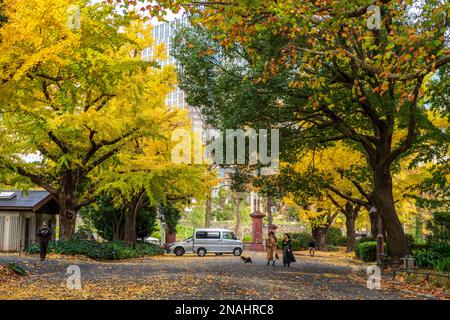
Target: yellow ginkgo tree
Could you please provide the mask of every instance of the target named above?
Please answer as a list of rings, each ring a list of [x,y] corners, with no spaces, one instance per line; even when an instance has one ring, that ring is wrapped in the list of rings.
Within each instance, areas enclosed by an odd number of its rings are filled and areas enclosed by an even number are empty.
[[[177,164],[172,161],[171,152],[174,143],[170,139],[171,128],[175,126],[188,128],[188,116],[181,111],[168,113],[171,119],[161,124],[164,129],[159,134],[152,137],[145,137],[135,141],[117,155],[117,161],[102,169],[98,169],[98,174],[95,178],[98,182],[97,194],[106,194],[113,199],[115,206],[125,209],[125,226],[124,239],[126,243],[132,244],[136,242],[136,219],[142,207],[161,207],[160,213],[165,212],[169,214],[175,210],[179,212],[189,205],[193,199],[202,200],[207,193],[210,183],[214,181],[214,176],[207,170],[207,166],[203,165]],[[164,216],[169,233],[174,233],[178,217]],[[164,210],[164,208],[172,208],[172,210]]]
[[[172,90],[176,80],[173,67],[160,68],[155,60],[142,59],[142,50],[152,48],[156,60],[163,49],[152,42],[150,27],[143,25],[134,13],[117,13],[114,6],[104,3],[93,3],[87,0],[4,0],[4,9],[9,21],[0,29],[0,106],[1,117],[0,165],[11,172],[27,178],[53,195],[60,208],[60,238],[67,239],[74,235],[77,212],[80,208],[95,201],[93,178],[98,168],[105,167],[121,152],[129,150],[129,145],[138,139],[155,136],[161,129],[162,123],[169,121],[165,104],[166,95]]]

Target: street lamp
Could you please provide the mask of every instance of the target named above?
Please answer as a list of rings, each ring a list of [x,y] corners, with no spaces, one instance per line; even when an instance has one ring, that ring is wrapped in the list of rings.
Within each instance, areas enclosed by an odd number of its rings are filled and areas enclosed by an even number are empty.
[[[370,213],[375,214],[377,214],[377,223],[378,235],[376,236],[377,250],[377,259],[378,261],[381,260],[381,257],[384,253],[384,241],[382,231],[382,222],[380,213],[378,212],[376,207],[373,206],[370,210]]]

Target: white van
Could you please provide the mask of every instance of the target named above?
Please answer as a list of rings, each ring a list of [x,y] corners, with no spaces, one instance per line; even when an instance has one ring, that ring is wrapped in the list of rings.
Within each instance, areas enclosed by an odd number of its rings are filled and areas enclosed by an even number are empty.
[[[173,253],[178,256],[180,256],[190,252],[196,253],[200,256],[204,256],[208,253],[215,253],[217,256],[225,253],[232,253],[236,256],[240,256],[243,250],[243,245],[242,241],[238,240],[234,233],[227,229],[202,228],[204,229],[196,229],[193,236],[182,241],[173,243],[168,246],[168,253]]]

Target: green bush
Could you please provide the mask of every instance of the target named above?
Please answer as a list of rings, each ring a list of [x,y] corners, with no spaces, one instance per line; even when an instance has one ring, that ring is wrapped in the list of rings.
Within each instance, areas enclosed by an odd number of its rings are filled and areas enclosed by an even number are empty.
[[[357,258],[361,259],[366,262],[369,262],[376,261],[376,246],[377,246],[376,242],[372,241],[370,242],[365,242],[357,243],[355,247],[355,253]]]
[[[96,260],[118,260],[134,258],[146,256],[152,256],[161,254],[165,251],[156,245],[143,242],[138,242],[134,247],[125,245],[122,241],[117,241],[108,242],[100,243],[102,242],[74,239],[70,240],[53,241],[48,244],[48,252],[60,254],[73,255],[83,255]],[[35,253],[39,253],[39,244],[33,244],[27,248],[27,252],[31,254]]]
[[[345,246],[346,244],[346,237],[343,236],[342,233],[341,229],[336,227],[331,227],[327,230],[326,237],[326,243],[327,245],[338,246]]]
[[[423,268],[438,268],[439,263],[450,258],[450,245],[445,243],[434,243],[430,244],[423,245],[417,246],[413,246],[412,255],[415,260],[417,266]]]
[[[291,242],[292,250],[298,251],[307,249],[308,247],[309,242],[312,240],[312,236],[308,233],[307,233],[301,232],[303,233],[289,233],[289,234],[291,238]],[[278,240],[278,244],[279,248],[282,248],[282,243],[283,239],[281,238],[279,239]]]
[[[445,259],[439,261],[435,264],[435,268],[439,271],[444,272],[450,272],[450,257],[446,257]]]
[[[425,250],[429,249],[430,245],[430,244],[424,241],[419,242],[415,241],[417,242],[413,242],[410,246],[410,248],[412,251],[417,250]]]
[[[252,236],[250,235],[246,235],[244,236],[242,241],[248,243],[252,242]]]
[[[303,232],[301,233],[295,233],[291,234],[292,239],[296,241],[297,241],[298,250],[303,250],[308,248],[309,247],[309,243],[311,242],[313,238],[312,237],[309,233]]]
[[[450,243],[450,215],[448,211],[438,211],[433,213],[432,219],[426,221],[427,229],[431,231],[431,235],[430,240],[433,242],[437,242]]]
[[[431,243],[429,246],[429,250],[433,251],[443,256],[444,257],[450,257],[450,243],[436,242],[438,243]]]
[[[358,244],[366,242],[371,242],[375,241],[376,243],[376,239],[372,237],[363,237],[361,238],[360,238],[356,240],[356,244]]]
[[[442,259],[441,255],[435,252],[428,250],[413,250],[412,252],[412,256],[414,259],[417,266],[421,268],[432,268],[438,261]]]

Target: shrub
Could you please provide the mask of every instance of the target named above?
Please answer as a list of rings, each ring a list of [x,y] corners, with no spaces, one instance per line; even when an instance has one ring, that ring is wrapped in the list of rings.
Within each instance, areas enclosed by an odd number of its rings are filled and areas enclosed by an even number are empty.
[[[429,243],[423,241],[421,242],[416,242],[418,241],[414,242],[410,245],[410,248],[412,251],[417,250],[425,250],[429,249],[430,245]]]
[[[307,249],[309,245],[313,238],[312,237],[309,233],[303,232],[299,233],[295,233],[291,234],[291,238],[296,241],[297,241],[297,245],[298,249],[297,250]]]
[[[125,245],[123,242],[119,241],[106,242],[102,243],[95,241],[91,241],[75,239],[69,240],[53,241],[48,244],[48,252],[71,255],[83,255],[96,260],[117,260],[133,258],[145,256],[152,256],[161,254],[165,251],[156,245],[143,242],[138,242],[134,247]],[[39,253],[39,244],[33,244],[27,248],[27,253]]]
[[[435,264],[435,268],[439,271],[444,272],[450,272],[450,257],[446,257],[445,259],[439,261]]]
[[[346,244],[346,237],[343,236],[342,233],[341,229],[336,227],[331,227],[327,230],[326,237],[326,243],[327,245],[338,246],[345,246]]]
[[[244,236],[242,241],[248,243],[252,242],[252,236],[250,235],[246,235]]]
[[[412,250],[412,255],[415,260],[417,266],[424,268],[437,268],[440,262],[449,258],[450,258],[450,245],[445,243],[431,243],[433,244],[422,245]]]
[[[443,258],[442,257],[441,255],[435,252],[428,250],[412,250],[412,255],[414,259],[417,266],[423,268],[432,268],[436,262]]]
[[[291,238],[291,242],[292,250],[298,251],[307,249],[308,247],[309,242],[312,240],[312,236],[308,233],[303,232],[301,233],[289,233],[289,234]],[[279,248],[282,248],[282,240],[283,242],[282,236],[279,240],[278,238],[278,244]]]
[[[442,212],[434,212],[432,219],[426,221],[427,229],[431,231],[432,236],[431,237],[432,242],[438,242],[449,243],[450,239],[450,216],[449,212]]]
[[[372,241],[368,242],[357,243],[355,247],[355,253],[357,258],[361,259],[366,262],[376,261],[376,242]]]
[[[367,242],[371,242],[375,241],[376,243],[376,239],[372,237],[364,237],[360,238],[356,240],[356,244]]]
[[[437,243],[431,243],[429,246],[429,250],[432,251],[433,251],[443,256],[444,257],[450,257],[450,243],[447,243],[439,242]]]

